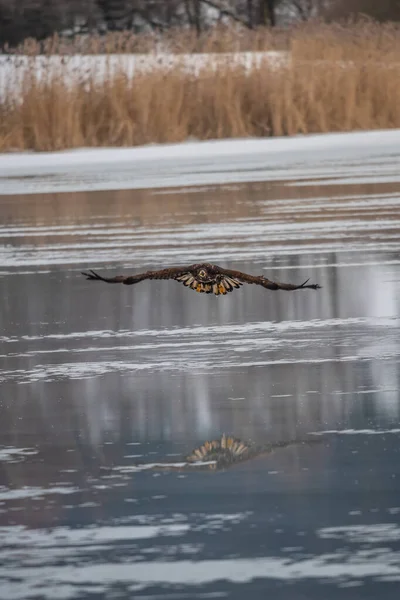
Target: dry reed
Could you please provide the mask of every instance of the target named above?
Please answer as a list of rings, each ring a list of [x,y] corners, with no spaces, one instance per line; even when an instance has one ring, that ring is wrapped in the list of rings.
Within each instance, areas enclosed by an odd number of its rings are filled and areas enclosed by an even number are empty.
[[[199,35],[193,29],[181,28],[172,28],[162,33],[141,33],[135,34],[129,31],[117,32],[110,32],[105,35],[92,34],[70,38],[64,37],[57,34],[50,38],[41,42],[28,38],[19,46],[14,49],[8,49],[8,53],[20,55],[57,54],[63,55],[88,54],[152,53],[163,51],[175,54],[186,53],[206,53],[281,50],[288,50],[292,33],[288,30],[279,28],[258,28],[250,30],[239,26],[230,27],[221,25],[205,31]]]
[[[250,69],[240,65],[224,65],[214,68],[203,66],[195,73],[178,64],[166,72],[156,70],[140,73],[131,78],[118,69],[110,71],[101,78],[90,72],[84,80],[67,80],[62,69],[42,73],[24,68],[18,94],[14,93],[16,82],[8,77],[0,97],[0,150],[54,150],[84,146],[126,146],[158,142],[179,142],[190,138],[205,139],[255,136],[273,136],[400,127],[400,48],[399,29],[393,25],[379,25],[370,22],[348,26],[315,25],[292,30],[290,42],[290,59],[278,66],[266,58],[259,64]],[[257,48],[262,47],[258,39]]]

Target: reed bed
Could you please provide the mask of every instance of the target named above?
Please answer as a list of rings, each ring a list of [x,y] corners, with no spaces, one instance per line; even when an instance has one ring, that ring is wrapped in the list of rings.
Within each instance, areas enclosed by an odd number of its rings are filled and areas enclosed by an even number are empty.
[[[128,146],[159,142],[178,142],[190,139],[206,139],[273,136],[400,127],[400,44],[399,29],[394,25],[380,25],[368,22],[343,26],[315,25],[292,30],[287,45],[289,59],[276,62],[268,54],[250,65],[227,60],[221,63],[201,62],[194,71],[178,61],[168,68],[137,70],[130,78],[122,68],[105,69],[100,76],[93,68],[72,78],[65,76],[63,59],[59,60],[58,69],[49,68],[56,52],[47,50],[41,68],[13,67],[0,86],[0,147],[1,151],[28,150],[46,151],[77,147]],[[259,31],[256,49],[278,49],[272,43],[263,47]],[[38,56],[31,52],[28,59],[37,60]],[[112,47],[111,58],[117,48]]]
[[[157,53],[161,51],[173,54],[261,51],[272,50],[288,50],[292,34],[290,30],[279,28],[258,28],[250,30],[239,26],[217,26],[198,35],[194,30],[185,28],[172,28],[162,33],[141,33],[135,34],[129,31],[115,32],[110,32],[105,35],[93,34],[68,38],[56,34],[52,37],[41,42],[29,38],[16,48],[6,50],[10,54],[29,55],[43,54],[50,55],[69,55],[78,53],[87,55],[108,54]]]

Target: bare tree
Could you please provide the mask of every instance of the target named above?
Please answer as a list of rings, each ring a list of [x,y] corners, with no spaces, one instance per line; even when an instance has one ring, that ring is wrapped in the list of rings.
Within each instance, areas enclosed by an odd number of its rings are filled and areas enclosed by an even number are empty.
[[[321,8],[324,0],[289,0],[289,2],[292,6],[292,10],[294,10],[302,21],[306,21],[313,17],[318,16],[320,13]]]
[[[201,24],[201,12],[202,14],[201,0],[192,0],[193,7],[194,23],[196,30],[198,35],[200,35],[202,27]]]
[[[336,3],[336,0],[282,0],[281,5],[282,9],[286,12],[287,17],[295,21],[307,21],[316,17],[322,17],[332,4]]]
[[[332,20],[352,16],[361,15],[365,15],[382,22],[387,21],[400,21],[400,0],[333,0],[326,8],[325,15]]]
[[[280,0],[259,0],[259,24],[264,25],[269,25],[272,27],[276,26],[277,20],[276,10]]]
[[[6,44],[13,46],[18,44],[28,37],[32,37],[41,40],[67,28],[74,27],[79,18],[89,20],[95,11],[94,0],[88,0],[84,2],[77,0],[33,0],[0,0],[0,48]]]
[[[127,29],[131,24],[134,7],[133,3],[128,0],[97,0],[98,6],[109,31],[115,31]]]
[[[251,29],[260,26],[273,27],[278,24],[296,21],[306,21],[315,17],[320,17],[332,20],[362,13],[381,21],[390,20],[400,20],[400,0],[0,0],[0,47],[7,43],[12,46],[17,44],[27,37],[32,37],[41,40],[57,32],[72,35],[95,30],[99,32],[128,30],[141,31],[163,31],[171,27],[193,27],[198,34],[220,22],[234,22]]]
[[[251,28],[252,29],[254,25],[254,4],[253,0],[247,0],[247,8],[248,24],[249,28]]]

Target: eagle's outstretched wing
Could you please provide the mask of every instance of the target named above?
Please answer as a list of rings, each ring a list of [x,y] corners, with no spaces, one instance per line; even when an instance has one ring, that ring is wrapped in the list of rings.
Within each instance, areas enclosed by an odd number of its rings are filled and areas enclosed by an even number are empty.
[[[234,270],[225,269],[217,265],[205,263],[173,267],[160,270],[148,271],[128,276],[118,275],[110,278],[102,276],[92,270],[82,273],[87,279],[102,281],[109,283],[122,283],[126,285],[131,285],[147,279],[172,279],[180,282],[184,285],[198,292],[213,293],[216,295],[226,295],[227,293],[239,288],[244,283],[259,285],[270,290],[295,290],[308,288],[313,289],[319,289],[321,286],[317,284],[308,284],[308,280],[299,285],[271,281],[263,276],[255,276]]]
[[[259,285],[270,290],[289,290],[289,291],[308,288],[311,289],[319,289],[322,287],[318,284],[308,284],[309,279],[298,285],[286,283],[276,282],[268,279],[263,276],[255,276],[238,271],[226,269],[219,267],[219,272],[223,275],[233,278],[245,283]]]
[[[175,279],[188,271],[191,267],[185,266],[175,267],[153,271],[146,271],[146,272],[128,276],[119,275],[109,278],[101,276],[93,270],[89,270],[89,272],[81,272],[89,280],[97,280],[109,283],[122,283],[126,285],[132,285],[147,279]]]

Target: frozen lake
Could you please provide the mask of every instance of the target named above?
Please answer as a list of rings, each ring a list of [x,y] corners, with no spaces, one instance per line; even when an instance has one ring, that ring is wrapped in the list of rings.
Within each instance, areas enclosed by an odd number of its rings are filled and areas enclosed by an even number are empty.
[[[154,170],[155,189],[98,190],[107,185],[107,170],[84,160],[80,166],[34,165],[35,156],[28,154],[23,168],[0,157],[0,202],[1,349],[0,396],[0,597],[6,599],[167,599],[222,598],[331,599],[397,598],[400,579],[400,213],[399,150],[392,146],[368,145],[353,156],[338,149],[336,159],[313,149],[315,161],[303,153],[280,156],[281,177],[263,152],[247,158],[251,181],[243,182],[244,162],[231,163],[231,174],[216,163],[213,180],[207,163],[202,184],[200,150],[193,188],[178,188],[181,160],[166,184],[161,162]],[[300,283],[308,278],[324,286],[320,291],[275,292],[248,285],[222,298],[197,294],[175,282],[146,281],[131,287],[86,281],[79,272],[91,267],[108,276],[205,260],[285,282]],[[301,439],[319,441],[277,448],[225,469],[200,469],[183,464],[188,453],[208,440],[219,440],[224,432],[259,446]],[[140,164],[109,167],[108,176],[137,188],[151,186],[150,161],[141,171]],[[132,172],[149,184],[132,185]],[[79,191],[83,171],[87,188],[98,191]]]

